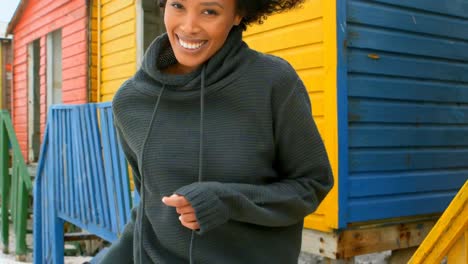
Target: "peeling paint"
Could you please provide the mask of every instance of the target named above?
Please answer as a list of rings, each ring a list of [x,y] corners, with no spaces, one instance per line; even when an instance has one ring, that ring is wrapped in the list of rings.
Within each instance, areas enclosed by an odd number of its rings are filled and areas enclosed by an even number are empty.
[[[372,59],[376,60],[380,59],[380,56],[376,54],[368,54],[368,57]]]

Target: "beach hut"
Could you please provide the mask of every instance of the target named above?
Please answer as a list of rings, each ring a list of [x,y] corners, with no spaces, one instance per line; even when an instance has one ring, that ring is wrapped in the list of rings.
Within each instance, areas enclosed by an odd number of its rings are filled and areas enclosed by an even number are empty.
[[[244,39],[254,48],[283,57],[293,65],[305,82],[312,100],[312,112],[324,139],[334,172],[336,185],[315,214],[306,218],[302,250],[332,258],[347,258],[366,253],[385,250],[395,250],[417,246],[432,227],[436,218],[443,212],[464,182],[468,179],[467,166],[468,162],[467,139],[468,112],[466,106],[468,100],[468,2],[457,0],[430,1],[374,0],[359,0],[336,1],[312,0],[306,1],[301,9],[269,18],[263,25],[250,28]]]
[[[86,0],[59,0],[55,1],[37,0],[33,1],[21,0],[16,10],[13,17],[8,26],[7,33],[14,35],[13,50],[13,61],[12,118],[17,137],[23,153],[29,162],[36,162],[39,156],[40,142],[45,128],[47,110],[49,106],[60,103],[73,104],[87,102],[89,97],[88,80],[88,17],[89,7]]]
[[[103,102],[112,100],[113,96],[122,83],[136,72],[145,51],[154,38],[164,32],[164,27],[161,13],[156,1],[152,0],[123,0],[115,1],[93,0],[92,3],[91,21],[92,29],[92,79],[93,95],[96,94],[96,101]]]

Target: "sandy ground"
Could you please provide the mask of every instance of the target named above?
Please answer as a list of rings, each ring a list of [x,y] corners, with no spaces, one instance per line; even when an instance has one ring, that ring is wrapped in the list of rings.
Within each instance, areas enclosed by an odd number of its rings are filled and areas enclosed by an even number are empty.
[[[13,228],[10,229],[9,250],[10,254],[4,254],[3,251],[3,245],[0,246],[0,264],[17,264],[32,263],[32,252],[29,252],[26,257],[26,262],[22,262],[16,261],[16,256],[14,255],[15,249],[15,239],[13,234],[12,233]],[[81,264],[86,261],[90,261],[91,257],[65,257],[65,264]],[[33,244],[32,239],[33,239],[32,234],[27,234],[27,246],[31,249]]]
[[[26,258],[26,262],[22,262],[16,261],[16,257],[14,254],[14,247],[15,243],[14,236],[10,230],[10,237],[9,250],[10,254],[3,254],[3,245],[0,245],[0,264],[17,264],[32,263],[32,252],[29,252]],[[385,252],[360,256],[355,258],[355,264],[387,264],[391,253],[387,251]],[[322,257],[308,254],[301,254],[298,264],[321,264],[326,262]],[[86,261],[90,261],[91,257],[65,257],[65,264],[81,264]],[[27,234],[27,242],[28,248],[32,249],[32,234]]]

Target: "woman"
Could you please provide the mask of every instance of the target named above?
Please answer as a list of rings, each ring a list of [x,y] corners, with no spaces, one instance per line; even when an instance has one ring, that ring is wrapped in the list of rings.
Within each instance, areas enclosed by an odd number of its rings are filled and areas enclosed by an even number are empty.
[[[297,263],[300,250],[303,218],[315,210],[334,184],[326,152],[311,115],[310,102],[305,87],[292,67],[282,59],[251,50],[242,40],[242,32],[249,23],[259,21],[267,15],[295,7],[302,1],[246,0],[167,0],[162,3],[167,33],[157,38],[148,49],[140,70],[120,88],[113,101],[115,120],[125,154],[134,172],[135,185],[141,196],[140,205],[132,211],[132,220],[126,227],[122,236],[109,250],[100,263],[279,263]]]

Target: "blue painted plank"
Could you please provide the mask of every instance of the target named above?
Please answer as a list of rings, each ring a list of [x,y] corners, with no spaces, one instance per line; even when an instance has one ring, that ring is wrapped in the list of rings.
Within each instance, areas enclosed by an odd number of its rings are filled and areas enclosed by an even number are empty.
[[[457,192],[455,191],[449,192],[416,195],[412,196],[392,196],[376,199],[350,200],[349,219],[350,222],[358,222],[390,218],[422,215],[443,212]]]
[[[371,196],[390,195],[395,196],[399,194],[441,191],[448,190],[453,190],[458,188],[464,184],[464,182],[468,180],[468,169],[463,169],[461,170],[440,170],[418,171],[409,171],[389,173],[382,172],[354,174],[350,175],[349,184],[349,195],[351,198]]]
[[[126,222],[125,218],[127,214],[125,211],[123,196],[124,189],[119,164],[120,160],[118,156],[117,147],[118,145],[117,138],[113,124],[112,113],[108,112],[107,117],[107,126],[110,143],[112,166],[114,177],[113,176],[115,186],[115,190],[117,202],[118,220],[118,232],[121,233]]]
[[[47,215],[46,210],[47,207],[44,192],[45,189],[44,186],[45,181],[44,170],[49,152],[48,153],[49,145],[49,138],[50,122],[47,122],[41,147],[35,181],[34,180],[33,197],[33,231],[33,263],[36,264],[44,263],[45,254],[44,249],[47,247],[44,242],[46,226],[45,228],[44,226],[47,222],[45,220]],[[49,113],[50,116],[50,110]]]
[[[417,9],[424,10],[445,15],[457,16],[463,18],[468,18],[468,1],[464,0],[439,0],[435,1],[421,0],[410,0],[412,1],[404,0],[373,0],[376,2],[386,3],[389,4],[396,5],[409,8],[413,8]]]
[[[349,162],[350,171],[355,172],[388,171],[409,170],[435,169],[464,168],[468,166],[468,150],[464,149],[457,149],[452,149],[384,149],[378,150],[372,149],[362,150],[350,149]]]
[[[374,56],[370,53],[362,50],[348,49],[348,62],[349,72],[357,73],[378,74],[403,77],[445,81],[468,83],[468,63],[449,63],[445,61],[431,60],[423,58],[413,57],[394,54],[382,53],[377,54],[380,59],[373,59],[368,56]]]
[[[95,209],[97,214],[95,224],[97,225],[104,226],[104,212],[103,199],[101,190],[103,184],[101,180],[103,176],[99,173],[98,168],[100,166],[101,154],[99,138],[99,132],[97,128],[96,115],[96,108],[92,105],[88,105],[86,123],[87,121],[88,133],[88,142],[90,150],[89,152],[90,164],[90,172],[93,187],[93,191],[95,195],[95,200],[96,205]]]
[[[71,216],[76,218],[77,216],[78,218],[78,207],[79,209],[78,202],[79,200],[78,193],[76,184],[77,180],[76,175],[74,175],[74,167],[72,162],[70,162],[70,163],[67,167],[67,172],[70,177],[71,184],[70,188],[71,198]],[[72,116],[71,111],[67,110],[65,113],[66,118],[68,127],[67,128],[65,132],[65,134],[67,138],[67,142],[71,142],[71,124]],[[73,158],[72,157],[72,149],[71,145],[67,145],[66,152],[67,157]]]
[[[350,25],[348,28],[348,47],[368,49],[379,51],[384,51],[407,54],[463,61],[468,61],[468,42],[464,41],[458,41],[411,33],[389,30],[382,28],[374,28],[362,25]]]
[[[64,165],[67,161],[68,157],[64,156],[62,149],[66,146],[64,141],[64,137],[63,133],[65,130],[65,123],[63,111],[57,114],[58,118],[58,125],[60,126],[60,130],[57,133],[59,145],[58,146],[58,150],[60,154],[61,152],[61,161],[63,161],[59,163],[57,175],[58,182],[59,194],[61,198],[57,200],[57,204],[59,205],[59,209],[58,207],[59,212],[64,212],[66,208],[65,209],[66,199],[67,201],[65,186],[65,180],[66,175],[64,172]]]
[[[468,21],[444,16],[433,15],[412,10],[406,10],[399,8],[391,7],[384,5],[380,5],[375,2],[366,2],[348,1],[348,22],[375,26],[418,33],[463,40],[468,40]]]
[[[105,176],[103,159],[102,146],[101,136],[102,134],[98,125],[99,121],[97,116],[93,116],[92,125],[93,123],[93,130],[97,133],[95,138],[96,140],[96,147],[98,148],[95,152],[99,154],[99,158],[96,158],[97,163],[96,164],[97,173],[99,180],[100,193],[101,205],[103,209],[103,222],[102,228],[110,228],[111,225],[109,212],[107,209],[109,205],[107,197],[108,196],[106,186],[106,181]]]
[[[72,119],[74,120],[72,128],[73,152],[72,154],[76,162],[74,162],[75,165],[74,172],[78,181],[77,183],[78,187],[79,198],[80,215],[79,219],[80,219],[82,223],[87,223],[88,216],[86,204],[86,187],[85,189],[86,183],[83,175],[82,168],[82,164],[83,154],[82,156],[80,145],[82,141],[81,137],[81,133],[79,127],[79,113],[78,109],[74,109],[72,113]]]
[[[422,124],[426,123],[437,124],[468,124],[468,105],[446,104],[439,104],[424,102],[409,102],[390,100],[384,100],[364,98],[356,98],[350,97],[349,102],[349,111],[348,116],[350,122],[371,122],[394,123],[405,123]]]
[[[415,127],[411,126],[400,126],[390,125],[386,126],[378,125],[369,125],[365,126],[359,125],[352,125],[349,130],[349,146],[352,147],[433,147],[459,147],[468,146],[468,126],[462,127],[428,126],[427,125]]]
[[[128,169],[128,165],[120,143],[115,127],[112,124],[112,130],[114,131],[115,137],[114,137],[117,149],[116,151],[117,155],[117,159],[122,182],[122,187],[124,209],[123,214],[124,219],[122,229],[123,231],[123,226],[130,220],[132,206],[131,202],[130,187]],[[109,117],[109,123],[114,124],[112,108],[109,106],[107,109],[107,113]]]
[[[109,131],[108,126],[109,126],[108,121],[105,115],[101,117],[101,128],[103,147],[103,153],[105,170],[106,184],[108,196],[110,214],[111,216],[111,230],[117,234],[118,229],[117,216],[118,212],[117,211],[117,206],[116,202],[117,202],[115,186],[114,176],[111,158],[110,139]]]
[[[52,203],[49,207],[49,216],[50,232],[51,246],[50,248],[51,252],[51,256],[53,263],[58,264],[63,264],[64,260],[63,259],[64,251],[63,242],[63,222],[57,216],[57,210],[59,209],[57,206],[57,200],[59,200],[58,189],[54,188],[48,188],[48,198]],[[60,125],[55,125],[53,131],[54,129],[54,141],[58,143],[53,145],[55,145],[53,149],[57,151],[56,153],[59,153],[60,147],[59,135],[60,131]],[[61,172],[56,169],[60,166],[54,166],[54,175],[52,176],[56,179],[51,183],[58,185],[57,176]],[[53,114],[53,119],[55,124],[59,124],[59,119],[57,114]],[[57,160],[63,159],[59,155],[54,155]]]
[[[94,182],[95,175],[92,175],[91,165],[94,161],[90,155],[91,149],[90,140],[92,136],[91,133],[88,120],[90,112],[89,105],[84,105],[81,109],[81,116],[82,132],[84,136],[83,141],[84,160],[86,173],[87,188],[89,193],[89,198],[90,206],[88,210],[90,214],[90,219],[88,220],[92,223],[97,223],[97,213],[96,215],[97,210],[96,193]]]
[[[60,123],[60,117],[59,113],[56,113],[53,118],[54,119],[54,123],[56,124],[54,128],[54,141],[53,150],[56,154],[56,161],[53,168],[53,178],[52,183],[54,187],[53,193],[56,197],[60,197],[61,192],[60,185],[60,177],[58,176],[60,173],[60,167],[62,164],[63,158],[59,153],[60,146],[61,144],[60,139],[61,141],[60,134],[61,126],[59,125]],[[54,198],[53,202],[53,206],[58,210],[60,209],[59,199],[55,198]]]

